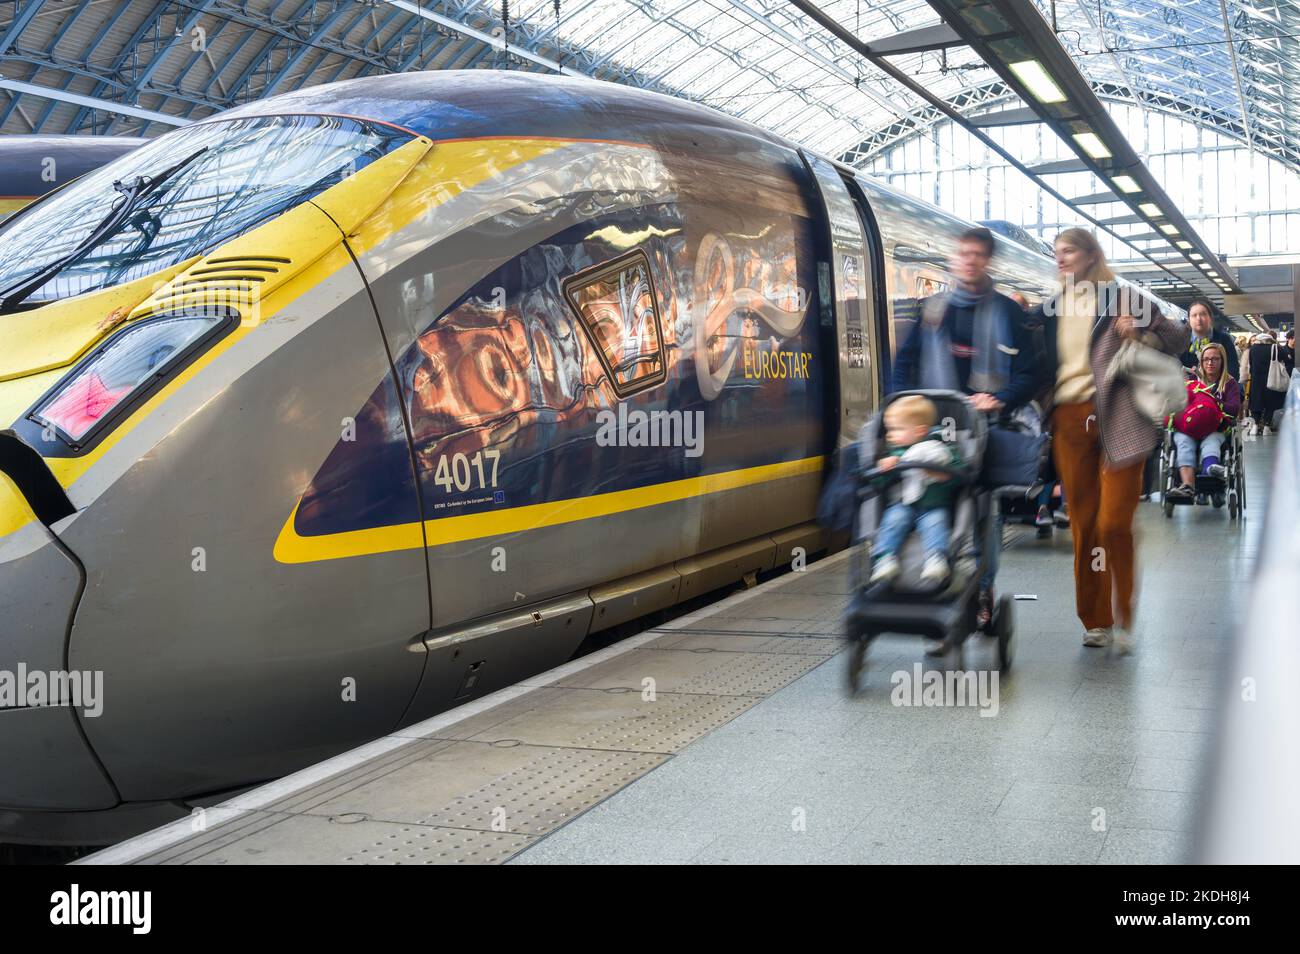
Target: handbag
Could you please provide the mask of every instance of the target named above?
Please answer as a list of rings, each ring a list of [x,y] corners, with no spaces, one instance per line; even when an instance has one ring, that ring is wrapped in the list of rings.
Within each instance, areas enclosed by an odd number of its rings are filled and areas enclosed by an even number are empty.
[[[1131,391],[1137,408],[1144,418],[1154,421],[1164,421],[1168,416],[1181,410],[1186,404],[1186,377],[1181,360],[1129,339],[1124,339],[1106,371],[1107,382],[1118,381],[1126,383]]]
[[[1271,351],[1269,370],[1267,380],[1267,389],[1274,391],[1287,391],[1289,383],[1288,377],[1284,363],[1280,359],[1278,353],[1278,346],[1274,344]]]
[[[1028,489],[1040,484],[1046,472],[1050,455],[1050,434],[1036,433],[1018,422],[990,426],[988,430],[979,481],[984,488],[1022,487]]]

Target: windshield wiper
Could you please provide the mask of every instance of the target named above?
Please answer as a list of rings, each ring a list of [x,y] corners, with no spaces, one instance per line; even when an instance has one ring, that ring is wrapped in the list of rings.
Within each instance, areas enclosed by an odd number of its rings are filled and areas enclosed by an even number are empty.
[[[124,195],[123,201],[112,209],[106,217],[89,236],[68,253],[47,265],[28,278],[21,281],[0,292],[0,314],[12,311],[34,292],[46,284],[66,268],[74,264],[115,233],[145,198],[154,193],[165,183],[207,150],[205,146],[155,176],[137,176],[134,181],[125,185],[120,180],[112,182],[113,188]]]

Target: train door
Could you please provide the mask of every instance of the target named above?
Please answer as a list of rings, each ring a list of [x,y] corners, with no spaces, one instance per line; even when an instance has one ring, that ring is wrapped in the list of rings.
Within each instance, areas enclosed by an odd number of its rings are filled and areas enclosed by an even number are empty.
[[[838,170],[828,160],[801,150],[801,155],[816,185],[828,230],[839,375],[838,444],[842,445],[855,439],[874,407],[879,387],[876,365],[873,361],[869,328],[870,303],[875,299],[870,246],[856,204]]]

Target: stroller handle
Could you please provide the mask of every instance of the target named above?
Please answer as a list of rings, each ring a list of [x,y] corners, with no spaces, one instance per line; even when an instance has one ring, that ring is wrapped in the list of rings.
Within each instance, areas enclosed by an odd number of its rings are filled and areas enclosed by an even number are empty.
[[[923,470],[943,473],[949,476],[954,484],[967,485],[974,482],[974,476],[966,467],[916,462],[902,462],[887,470],[874,467],[863,472],[860,476],[857,498],[861,501],[876,495],[896,481],[896,476],[910,470]],[[885,478],[885,486],[871,486],[870,482],[880,478]]]

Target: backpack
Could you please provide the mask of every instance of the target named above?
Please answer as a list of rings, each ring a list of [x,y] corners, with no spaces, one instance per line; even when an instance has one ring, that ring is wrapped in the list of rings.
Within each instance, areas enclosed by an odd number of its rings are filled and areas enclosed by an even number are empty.
[[[1224,416],[1217,400],[1207,387],[1201,382],[1188,382],[1188,402],[1185,408],[1173,415],[1173,425],[1176,430],[1198,441],[1202,440],[1217,430]]]
[[[825,529],[832,532],[839,530],[851,530],[856,512],[860,465],[859,443],[855,442],[838,451],[832,472],[823,489],[817,508],[817,521]]]

